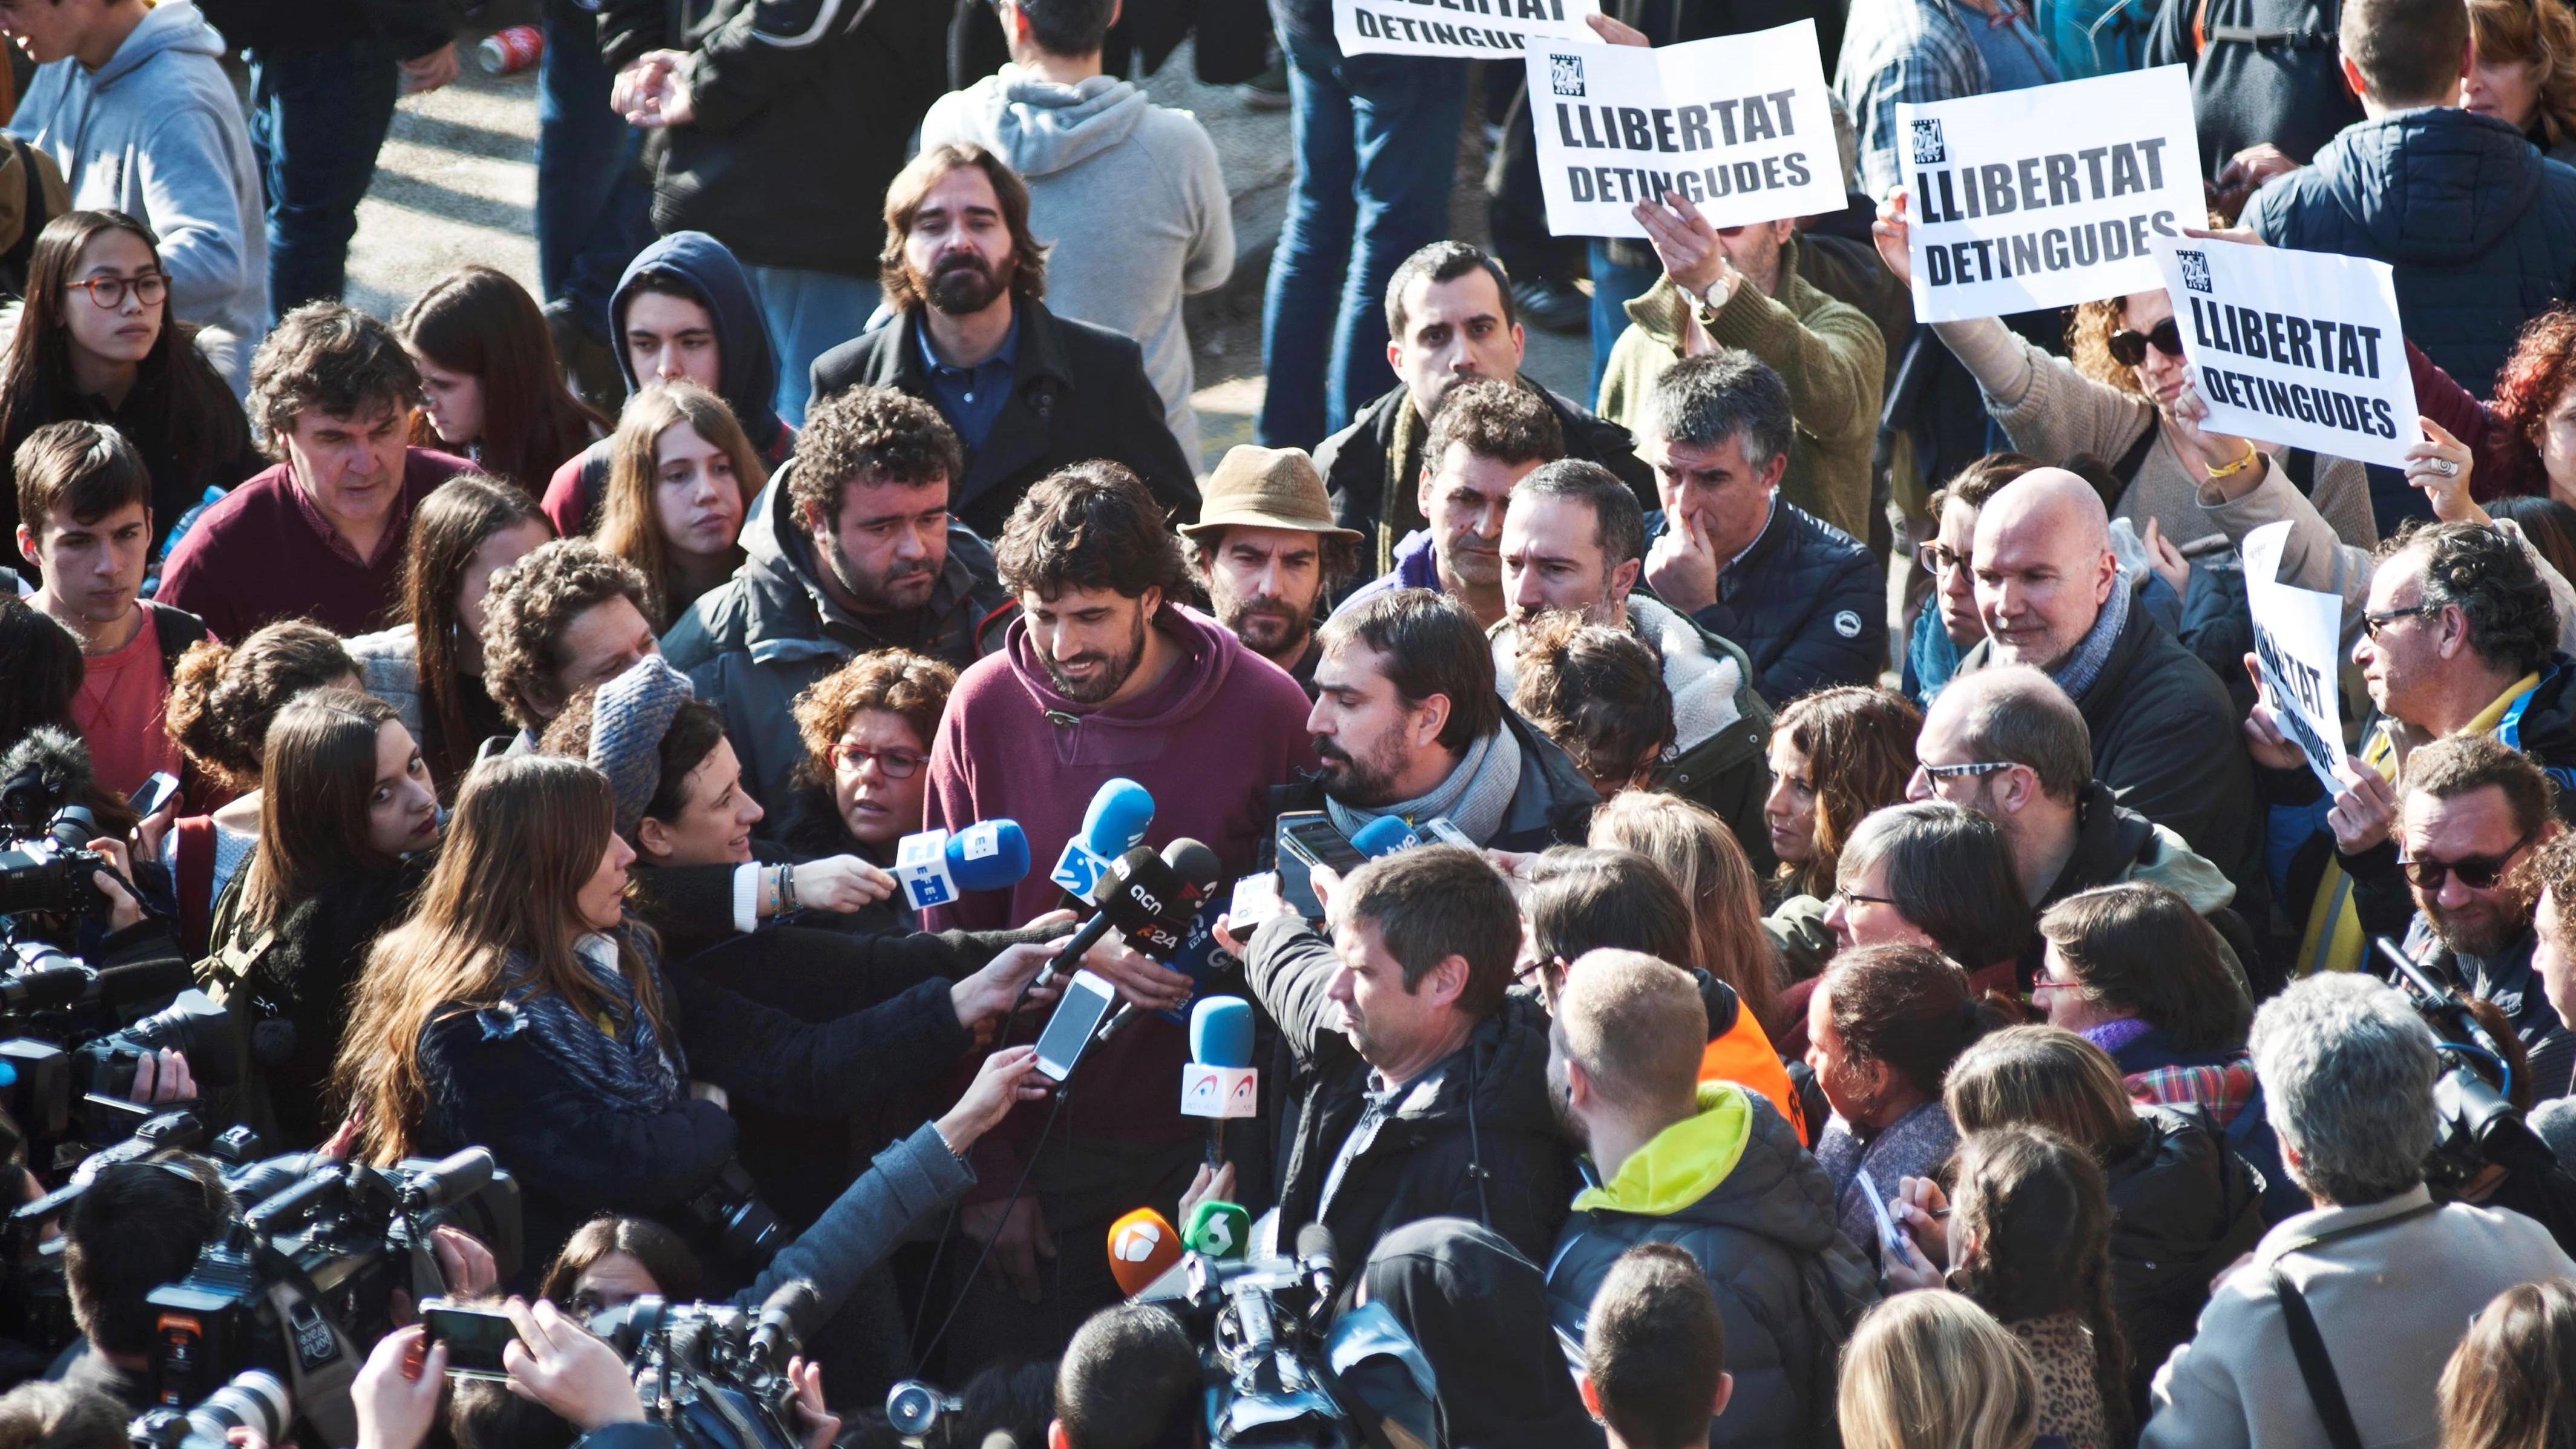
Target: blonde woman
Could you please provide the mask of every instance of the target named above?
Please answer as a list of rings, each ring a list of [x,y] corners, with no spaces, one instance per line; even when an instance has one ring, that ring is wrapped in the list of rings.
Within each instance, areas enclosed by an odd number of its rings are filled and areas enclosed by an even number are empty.
[[[1930,1290],[1897,1295],[1867,1313],[1845,1350],[1836,1401],[1844,1449],[2029,1449],[2037,1437],[2040,1393],[2033,1363],[2023,1345],[1972,1300],[1947,1290]]]

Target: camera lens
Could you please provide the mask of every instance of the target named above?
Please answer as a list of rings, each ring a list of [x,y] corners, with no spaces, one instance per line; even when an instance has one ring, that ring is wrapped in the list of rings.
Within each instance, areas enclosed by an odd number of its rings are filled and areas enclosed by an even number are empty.
[[[916,1379],[897,1383],[889,1394],[886,1407],[888,1422],[900,1435],[918,1437],[926,1435],[934,1428],[943,1411],[948,1408],[948,1399],[933,1387]]]
[[[194,1428],[221,1441],[232,1427],[250,1428],[270,1444],[281,1442],[291,1414],[291,1396],[281,1380],[265,1370],[248,1370],[214,1393],[188,1415]]]

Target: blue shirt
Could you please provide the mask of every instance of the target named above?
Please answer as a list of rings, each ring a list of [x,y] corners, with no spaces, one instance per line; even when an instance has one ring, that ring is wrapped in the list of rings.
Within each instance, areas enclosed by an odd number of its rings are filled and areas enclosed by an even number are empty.
[[[1013,392],[1020,317],[1015,307],[1010,328],[995,354],[969,367],[952,366],[940,360],[933,348],[921,320],[917,315],[910,324],[927,373],[932,402],[971,449],[980,447]]]

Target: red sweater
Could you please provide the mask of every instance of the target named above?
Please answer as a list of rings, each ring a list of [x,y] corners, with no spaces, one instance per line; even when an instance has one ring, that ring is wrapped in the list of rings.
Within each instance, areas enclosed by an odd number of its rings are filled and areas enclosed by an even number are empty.
[[[1010,817],[1026,832],[1033,864],[1030,875],[1011,891],[975,893],[924,914],[924,929],[983,929],[1019,924],[1053,907],[1060,893],[1046,876],[1101,784],[1120,775],[1144,785],[1157,805],[1144,842],[1158,848],[1181,836],[1197,838],[1218,854],[1230,879],[1249,870],[1270,817],[1267,791],[1317,764],[1305,723],[1311,703],[1292,678],[1203,614],[1169,606],[1155,624],[1187,653],[1166,681],[1146,695],[1105,711],[1060,696],[1031,651],[1024,622],[1009,624],[1004,648],[964,671],[932,744],[925,828],[955,828],[981,820]],[[1204,1130],[1204,1123],[1178,1115],[1179,1068],[1187,1059],[1186,1031],[1156,1016],[1127,1029],[1076,1073],[1077,1100],[1067,1109],[1086,1135],[1178,1142]],[[1001,1162],[978,1150],[978,1172],[988,1186]],[[1015,1160],[989,1195],[1000,1197],[1019,1174]],[[1034,1118],[1012,1126],[1031,1131]]]
[[[304,616],[345,637],[386,627],[397,608],[410,514],[422,498],[456,474],[473,470],[468,460],[427,449],[407,449],[403,488],[390,538],[371,565],[360,565],[315,527],[294,495],[289,463],[276,464],[242,483],[200,515],[168,560],[156,600],[199,615],[217,637],[238,643],[266,622]]]

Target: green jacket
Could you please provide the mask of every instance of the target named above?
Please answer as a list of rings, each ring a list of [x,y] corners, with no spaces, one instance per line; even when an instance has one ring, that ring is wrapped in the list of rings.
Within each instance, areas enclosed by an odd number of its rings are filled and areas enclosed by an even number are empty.
[[[1781,375],[1792,399],[1794,431],[1780,496],[1858,539],[1869,538],[1870,468],[1883,396],[1886,343],[1867,314],[1819,290],[1798,273],[1795,240],[1782,250],[1779,269],[1788,282],[1785,296],[1776,300],[1750,287],[1740,287],[1719,312],[1711,334],[1718,343],[1747,350]],[[1656,377],[1683,354],[1688,302],[1666,275],[1626,307],[1632,323],[1617,340],[1603,375],[1596,413],[1643,437],[1647,396]]]

